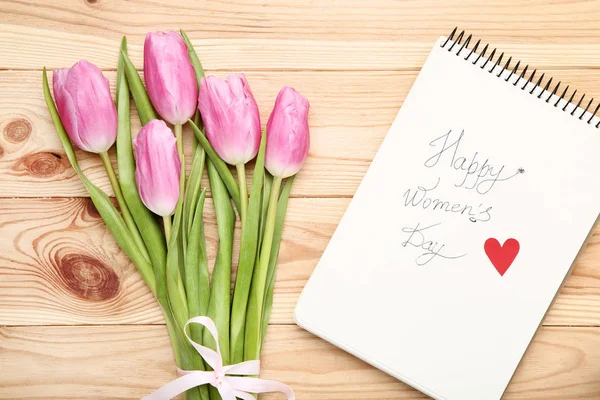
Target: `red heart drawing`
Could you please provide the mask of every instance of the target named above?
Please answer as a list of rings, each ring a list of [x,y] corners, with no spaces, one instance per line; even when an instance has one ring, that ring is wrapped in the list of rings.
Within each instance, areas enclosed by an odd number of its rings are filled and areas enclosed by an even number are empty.
[[[513,262],[519,252],[520,246],[519,242],[515,239],[511,238],[506,240],[502,246],[500,244],[498,240],[494,238],[488,238],[484,245],[484,249],[488,257],[500,275],[503,276]]]

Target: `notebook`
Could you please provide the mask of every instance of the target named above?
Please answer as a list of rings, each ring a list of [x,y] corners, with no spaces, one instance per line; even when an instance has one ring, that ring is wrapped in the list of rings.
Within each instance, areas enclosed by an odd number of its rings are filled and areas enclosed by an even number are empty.
[[[572,89],[520,63],[455,29],[449,37],[442,37],[435,44],[297,304],[294,315],[298,325],[438,400],[488,400],[501,398],[524,353],[596,221],[600,211],[600,120],[594,115],[599,107]]]

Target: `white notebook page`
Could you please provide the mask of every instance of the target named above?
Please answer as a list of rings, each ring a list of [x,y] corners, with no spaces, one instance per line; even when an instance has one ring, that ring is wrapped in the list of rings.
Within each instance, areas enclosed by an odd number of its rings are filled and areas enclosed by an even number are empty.
[[[491,74],[492,61],[482,70],[483,58],[476,65],[464,60],[465,51],[459,56],[440,46],[446,39],[440,38],[431,52],[348,209],[301,296],[296,311],[297,324],[437,399],[483,400],[500,398],[544,315],[595,222],[600,209],[600,130],[571,115],[572,104],[563,112],[564,99],[555,108],[556,96],[546,102],[547,92],[539,99],[540,87],[530,94],[533,83],[523,90],[524,78],[515,86],[516,74],[506,83],[509,71],[498,77],[502,64]],[[489,239],[501,245],[509,238],[518,242],[518,249],[499,249],[491,243],[489,257],[484,246]]]

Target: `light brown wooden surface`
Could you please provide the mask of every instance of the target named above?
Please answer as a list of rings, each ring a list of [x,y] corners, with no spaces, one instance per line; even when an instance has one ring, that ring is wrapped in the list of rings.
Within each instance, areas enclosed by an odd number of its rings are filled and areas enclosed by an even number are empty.
[[[0,255],[0,319],[6,325],[123,324],[161,324],[162,318],[159,309],[133,266],[117,247],[88,198],[28,199],[4,199],[0,215],[0,237],[12,238],[12,247],[7,246]],[[279,263],[272,319],[273,324],[293,324],[292,311],[299,294],[349,203],[348,198],[292,198],[289,205]],[[580,259],[544,323],[548,326],[600,326],[600,271],[597,264],[597,248],[600,244],[600,230]],[[214,211],[209,201],[205,209],[207,244],[210,255],[215,255],[217,238]]]
[[[140,398],[156,387],[157,382],[166,382],[175,378],[171,352],[165,344],[168,340],[165,326],[144,325],[130,326],[119,325],[108,328],[96,326],[64,327],[12,327],[0,328],[3,349],[0,355],[0,366],[3,372],[0,398],[21,399],[94,399],[99,400]],[[269,327],[263,357],[263,377],[287,382],[295,389],[298,399],[320,399],[345,400],[350,398],[365,399],[426,399],[427,397],[308,333],[290,325]],[[568,328],[562,327],[545,327],[540,330],[506,394],[506,399],[600,399],[600,389],[596,365],[600,362],[600,327]],[[264,399],[274,400],[282,397],[275,395],[265,395]]]
[[[278,89],[285,83],[294,86],[311,100],[311,151],[306,165],[296,181],[286,223],[275,290],[275,302],[263,362],[263,377],[279,379],[293,386],[299,399],[423,399],[420,393],[294,326],[291,313],[299,294],[322,253],[436,38],[458,25],[501,50],[595,97],[600,98],[600,1],[495,0],[413,1],[246,1],[54,0],[0,0],[0,399],[136,399],[174,377],[173,359],[159,309],[131,264],[115,244],[67,162],[48,115],[41,91],[41,67],[65,67],[84,57],[102,67],[113,85],[120,36],[128,35],[132,60],[140,67],[143,38],[148,30],[184,28],[192,39],[208,73],[246,72],[265,123]],[[507,391],[506,399],[600,399],[600,234],[598,230],[579,260],[526,354]],[[78,151],[85,173],[110,194],[99,160]],[[206,211],[209,252],[214,255],[216,236],[213,209],[209,204]]]

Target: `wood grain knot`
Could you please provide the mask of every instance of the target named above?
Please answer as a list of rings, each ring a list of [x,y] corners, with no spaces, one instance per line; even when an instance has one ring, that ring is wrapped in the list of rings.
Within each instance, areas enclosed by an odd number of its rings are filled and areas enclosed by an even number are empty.
[[[20,143],[27,140],[31,134],[32,130],[32,126],[30,122],[25,119],[21,118],[15,120],[8,123],[4,129],[4,135],[7,141],[14,143]]]
[[[94,204],[91,198],[85,198],[85,202],[86,202],[85,206],[86,214],[90,216],[95,219],[99,219],[102,217],[101,216]]]
[[[29,154],[22,158],[20,163],[32,176],[43,178],[51,177],[60,173],[64,170],[63,158],[60,154],[51,152],[40,152]]]
[[[85,3],[90,4],[95,4],[99,1],[97,0],[84,0]]]
[[[0,159],[4,154],[4,149],[1,145],[0,148]]]
[[[118,294],[120,283],[118,276],[111,268],[101,261],[87,255],[81,254],[67,254],[62,256],[57,253],[56,262],[60,275],[68,291],[79,298],[90,301],[105,301],[113,298]]]

